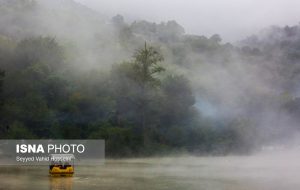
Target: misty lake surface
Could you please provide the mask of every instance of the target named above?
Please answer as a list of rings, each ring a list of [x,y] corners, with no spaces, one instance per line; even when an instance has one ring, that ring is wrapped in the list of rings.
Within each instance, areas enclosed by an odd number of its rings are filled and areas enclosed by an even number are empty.
[[[139,159],[109,160],[102,166],[88,167],[79,166],[75,168],[76,174],[72,177],[48,177],[48,167],[44,166],[32,167],[0,167],[0,190],[66,190],[133,190],[137,189],[148,190],[218,190],[220,189],[229,190],[293,190],[300,189],[300,154],[292,152],[289,153],[275,154],[262,154],[254,156],[238,156],[216,157],[194,157],[188,156]]]

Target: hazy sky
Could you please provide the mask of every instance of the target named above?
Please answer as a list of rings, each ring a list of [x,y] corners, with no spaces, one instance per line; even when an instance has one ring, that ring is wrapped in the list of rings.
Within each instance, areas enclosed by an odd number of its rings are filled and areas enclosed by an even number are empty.
[[[216,33],[220,34],[224,41],[235,41],[255,33],[264,28],[271,25],[278,25],[282,26],[287,25],[297,25],[300,21],[300,0],[76,0],[110,17],[119,14],[123,15],[127,21],[138,20],[145,19],[145,20],[158,22],[170,20],[175,20],[186,29],[186,33],[204,35],[209,36]]]

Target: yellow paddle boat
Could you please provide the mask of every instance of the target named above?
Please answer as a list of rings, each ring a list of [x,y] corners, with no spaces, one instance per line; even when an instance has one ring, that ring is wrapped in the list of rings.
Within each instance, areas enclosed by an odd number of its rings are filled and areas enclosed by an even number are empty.
[[[73,176],[74,172],[74,162],[75,158],[73,154],[52,154],[51,157],[51,163],[49,166],[49,173],[51,176],[55,176],[59,177],[60,176]]]

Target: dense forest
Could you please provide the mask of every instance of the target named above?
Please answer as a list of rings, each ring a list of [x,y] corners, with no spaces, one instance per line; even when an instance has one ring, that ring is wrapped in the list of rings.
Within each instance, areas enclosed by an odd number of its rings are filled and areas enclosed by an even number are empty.
[[[223,43],[218,33],[210,37],[186,34],[183,27],[175,21],[169,21],[158,24],[140,20],[128,24],[120,14],[108,20],[100,14],[70,0],[0,0],[0,139],[39,139],[43,138],[68,139],[106,139],[106,151],[109,156],[144,156],[174,153],[209,154],[249,153],[269,143],[276,141],[283,141],[299,131],[300,99],[300,25],[281,27],[273,26],[235,44]]]

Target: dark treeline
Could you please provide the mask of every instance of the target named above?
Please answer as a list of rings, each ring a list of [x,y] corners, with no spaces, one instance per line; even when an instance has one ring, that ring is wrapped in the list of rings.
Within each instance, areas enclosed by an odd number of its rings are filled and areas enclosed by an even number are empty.
[[[236,149],[240,142],[235,131],[229,128],[217,132],[208,122],[200,120],[200,115],[194,107],[195,99],[189,80],[185,76],[173,74],[160,75],[167,70],[163,67],[163,55],[154,48],[146,45],[135,52],[132,60],[113,65],[109,73],[104,73],[100,71],[92,71],[82,74],[69,74],[72,70],[66,62],[64,51],[54,39],[49,37],[39,37],[22,40],[6,54],[2,54],[1,64],[5,71],[1,73],[1,84],[4,78],[4,86],[1,86],[1,138],[67,138],[71,139],[92,138],[106,139],[107,153],[112,156],[121,155],[148,155],[177,148],[181,151],[199,151],[204,152],[217,151],[215,147],[222,148],[225,153]]]
[[[145,21],[137,21],[127,24],[119,14],[108,21],[103,21],[100,15],[72,1],[46,0],[0,0],[0,138],[35,139],[45,138],[90,139],[106,139],[106,151],[109,156],[143,156],[166,153],[220,154],[239,153],[248,153],[274,139],[280,139],[300,130],[298,125],[300,112],[299,61],[300,27],[274,27],[258,35],[246,39],[235,46],[229,43],[223,44],[221,37],[217,34],[210,37],[185,34],[183,27],[173,21],[158,24]]]

